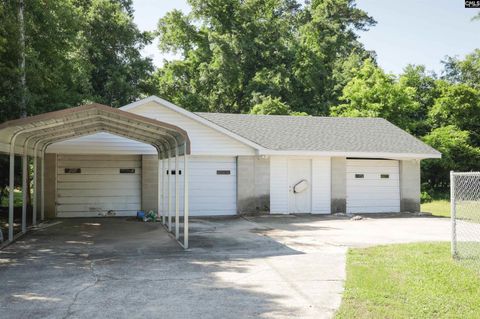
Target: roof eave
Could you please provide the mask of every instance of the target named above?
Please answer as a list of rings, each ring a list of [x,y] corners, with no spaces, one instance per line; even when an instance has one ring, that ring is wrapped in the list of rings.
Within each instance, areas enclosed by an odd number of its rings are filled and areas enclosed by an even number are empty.
[[[334,151],[319,151],[297,150],[273,150],[265,149],[259,151],[259,155],[272,156],[308,156],[331,157],[345,157],[368,158],[380,158],[403,159],[435,159],[441,158],[441,153],[403,153],[381,152],[356,152]]]

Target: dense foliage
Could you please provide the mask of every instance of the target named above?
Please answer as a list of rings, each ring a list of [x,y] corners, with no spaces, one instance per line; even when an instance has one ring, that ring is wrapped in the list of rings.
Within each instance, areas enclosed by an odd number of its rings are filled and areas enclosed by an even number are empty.
[[[133,20],[132,0],[24,0],[25,60],[26,87],[22,87],[20,61],[22,49],[20,39],[20,24],[18,16],[20,0],[0,0],[0,122],[23,116],[20,101],[24,91],[28,116],[78,105],[92,101],[115,106],[120,106],[133,101],[147,90],[146,83],[153,70],[152,60],[141,56],[141,49],[152,40],[152,34],[139,31]],[[8,181],[8,156],[0,156],[0,185],[1,196]],[[20,168],[17,162],[16,168],[18,177]]]
[[[423,66],[407,66],[402,74],[398,75],[387,74],[370,60],[366,60],[361,67],[353,72],[355,76],[344,86],[340,105],[330,107],[332,116],[373,116],[385,118],[414,135],[441,152],[444,157],[440,160],[423,160],[422,165],[422,178],[424,190],[431,193],[447,191],[449,184],[449,170],[461,171],[480,170],[480,84],[480,49],[460,60],[456,58],[447,58],[443,75],[439,77],[432,73],[428,73]]]
[[[156,72],[154,81],[160,95],[191,110],[230,112],[249,112],[254,105],[259,95],[276,97],[293,111],[307,112],[312,115],[328,115],[330,106],[337,103],[343,85],[352,75],[344,70],[358,64],[369,55],[358,41],[355,31],[365,30],[375,22],[364,12],[356,8],[352,0],[313,1],[304,6],[293,0],[190,0],[192,11],[187,15],[179,11],[170,12],[160,19],[157,32],[160,50],[180,54],[182,59],[168,62]]]
[[[31,115],[72,106],[91,101],[117,106],[133,101],[142,93],[142,85],[153,69],[150,59],[141,56],[140,50],[151,41],[151,34],[140,32],[133,22],[132,2],[128,0],[119,1],[109,0],[49,0],[47,1],[24,1],[26,73],[27,113]],[[21,94],[19,61],[20,53],[18,9],[19,1],[9,0],[1,0],[0,5],[0,99],[0,121],[20,117],[20,110],[18,106]]]
[[[20,102],[25,95],[27,114],[31,115],[77,105],[91,101],[117,106],[123,105],[145,95],[157,94],[192,111],[235,112],[239,113],[344,116],[373,116],[384,117],[442,152],[443,160],[427,160],[422,163],[424,190],[445,191],[448,186],[448,170],[480,170],[480,49],[463,58],[447,57],[440,75],[427,71],[424,66],[408,65],[400,75],[388,74],[377,65],[375,53],[365,50],[358,38],[358,31],[366,31],[375,24],[374,19],[357,7],[354,0],[314,0],[305,2],[296,0],[188,0],[192,10],[188,15],[175,9],[159,19],[157,30],[141,32],[133,21],[132,0],[24,0],[25,50],[22,45],[19,12],[21,0],[0,0],[0,122],[23,115]],[[168,61],[155,70],[150,59],[142,56],[141,49],[156,37],[161,52],[176,53],[178,58]],[[25,53],[26,69],[20,67],[21,53]],[[22,73],[26,78],[26,85],[22,85]]]

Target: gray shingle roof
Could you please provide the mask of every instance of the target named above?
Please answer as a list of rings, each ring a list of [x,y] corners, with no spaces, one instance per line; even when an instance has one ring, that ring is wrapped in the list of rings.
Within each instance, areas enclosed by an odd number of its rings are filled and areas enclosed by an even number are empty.
[[[402,153],[413,154],[424,154],[438,156],[440,153],[411,135],[382,118],[352,118],[330,117],[293,116],[211,113],[195,113],[198,115],[220,126],[270,150],[287,151],[362,152]]]

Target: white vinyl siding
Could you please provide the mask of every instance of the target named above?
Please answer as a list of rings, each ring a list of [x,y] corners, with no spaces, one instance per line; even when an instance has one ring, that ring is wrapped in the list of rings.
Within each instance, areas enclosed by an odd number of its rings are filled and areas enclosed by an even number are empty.
[[[189,156],[190,185],[189,190],[190,216],[208,216],[235,215],[237,212],[236,199],[236,157],[221,157]],[[179,159],[179,170],[181,170],[181,175],[179,175],[179,205],[180,215],[183,215],[183,206],[184,168],[183,155]],[[172,209],[172,214],[175,215],[175,175],[170,175],[170,186]],[[216,170],[230,171],[230,175],[218,175]],[[168,161],[164,160],[165,165],[163,178],[168,179],[166,162]],[[175,161],[173,157],[171,160],[171,170],[175,170]]]
[[[308,159],[312,162],[311,193],[311,212],[314,214],[330,214],[331,196],[331,159],[328,157],[313,157]],[[289,208],[289,203],[288,164],[288,160],[303,157],[281,156],[272,156],[270,159],[270,213],[290,213]]]
[[[228,136],[192,119],[185,116],[157,103],[152,101],[129,110],[127,111],[177,126],[187,131],[191,142],[191,147],[192,155],[232,156],[245,155],[254,155],[254,149]]]
[[[59,154],[57,158],[57,175],[56,212],[58,217],[88,217],[101,216],[109,211],[114,211],[117,216],[133,216],[141,207],[141,157],[136,155],[123,155],[119,156],[101,155],[71,155]],[[120,174],[120,168],[134,168],[136,173]],[[82,173],[65,173],[65,169],[80,169]]]
[[[399,162],[395,160],[347,160],[346,168],[347,180],[347,213],[369,213],[400,212],[399,166]],[[389,178],[381,178],[381,174],[387,174]]]

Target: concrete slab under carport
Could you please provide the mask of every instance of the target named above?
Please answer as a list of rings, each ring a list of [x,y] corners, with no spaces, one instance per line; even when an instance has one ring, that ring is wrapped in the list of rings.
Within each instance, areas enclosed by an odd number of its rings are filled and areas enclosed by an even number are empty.
[[[382,243],[422,240],[448,240],[448,219],[432,218],[378,218],[356,221],[343,218],[308,216],[267,216],[250,218],[225,218],[193,219],[191,223],[191,250],[185,251],[157,224],[147,224],[119,219],[91,219],[57,220],[62,223],[29,234],[0,253],[0,282],[5,283],[0,291],[0,311],[9,318],[161,318],[330,318],[340,303],[345,275],[345,254],[349,246],[358,246]]]

